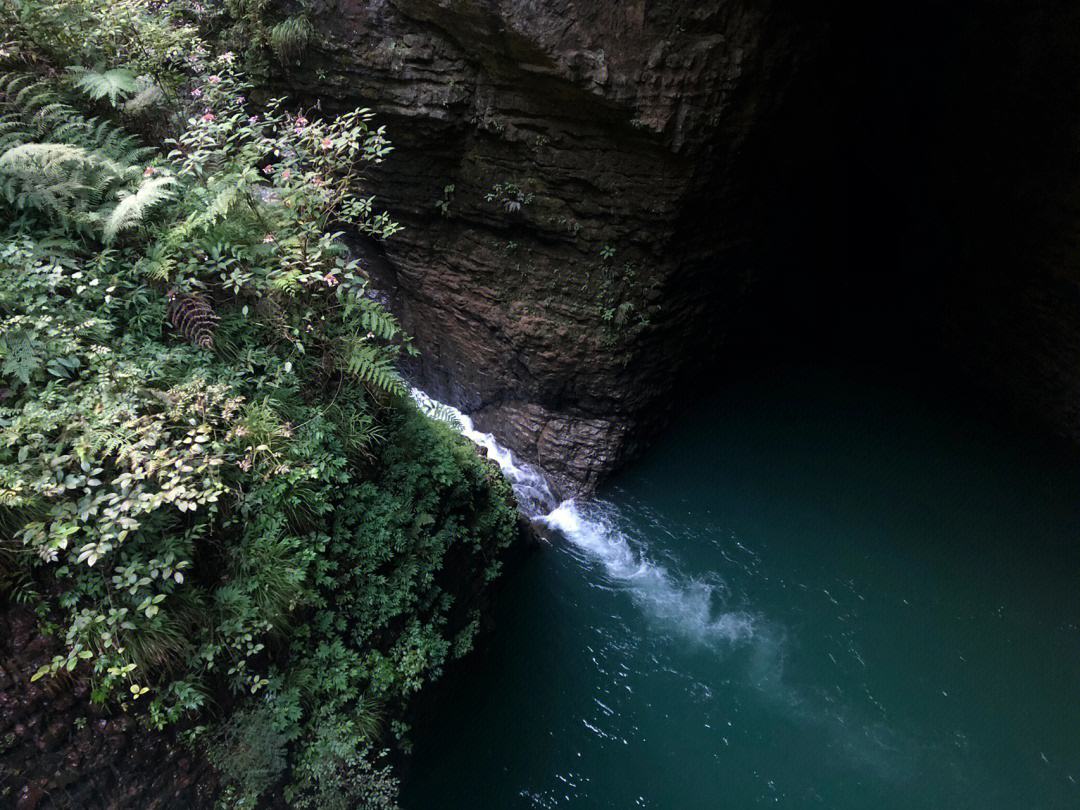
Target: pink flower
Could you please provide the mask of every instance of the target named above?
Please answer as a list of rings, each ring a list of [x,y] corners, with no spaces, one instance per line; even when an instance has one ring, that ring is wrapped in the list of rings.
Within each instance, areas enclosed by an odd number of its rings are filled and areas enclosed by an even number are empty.
[[[308,124],[308,120],[302,116],[298,116],[295,121],[295,125],[298,127],[303,127]]]
[[[212,85],[215,85],[221,82],[221,77],[216,75],[212,75],[207,78],[207,82]]]
[[[235,103],[239,105],[243,105],[246,101],[246,98],[242,95],[240,95],[235,98]]]
[[[270,244],[275,242],[275,238],[273,234],[268,233],[263,237],[262,242],[265,244]]]
[[[337,278],[331,273],[327,273],[323,278],[323,280],[327,285],[327,286],[332,288],[336,286],[339,282]]]
[[[264,174],[269,175],[273,174],[274,169],[274,165],[269,164],[265,166],[264,165],[263,170]]]
[[[143,176],[146,177],[150,177],[156,173],[156,169],[152,166],[148,166],[144,169]]]
[[[232,64],[235,60],[235,55],[232,51],[228,51],[221,54],[219,58],[223,63],[228,64]]]
[[[332,139],[325,137],[319,142],[323,150],[331,148],[332,144]]]
[[[254,125],[258,123],[259,119],[258,115],[253,115],[248,118],[248,121],[249,125]]]
[[[205,122],[211,122],[215,120],[215,115],[210,112],[206,112],[201,116],[201,120]]]
[[[199,98],[203,95],[203,91],[199,88],[196,88],[191,91],[191,96],[194,98]]]
[[[289,180],[291,177],[291,172],[289,169],[285,169],[281,175],[282,180]]]

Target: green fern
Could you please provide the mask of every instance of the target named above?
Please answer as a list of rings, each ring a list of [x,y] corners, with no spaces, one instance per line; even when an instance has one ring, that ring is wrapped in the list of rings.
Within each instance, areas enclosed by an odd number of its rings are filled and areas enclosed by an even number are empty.
[[[12,74],[0,88],[13,109],[23,110],[31,114],[48,103],[56,101],[56,96],[50,85],[45,81],[33,76],[25,74]]]
[[[0,198],[17,210],[42,214],[71,232],[96,233],[113,209],[114,200],[126,192],[134,174],[133,167],[112,160],[95,151],[71,144],[49,143],[30,143],[13,147],[0,154]]]
[[[0,337],[0,373],[6,377],[18,379],[23,385],[29,385],[32,375],[42,366],[42,359],[39,354],[39,350],[43,348],[33,337],[32,333],[22,330],[12,334],[5,334]]]
[[[396,338],[400,333],[400,327],[395,317],[378,303],[367,297],[362,297],[357,300],[361,311],[360,321],[364,329],[384,341],[390,341]]]
[[[193,229],[212,225],[226,218],[229,212],[241,198],[241,192],[242,184],[229,174],[214,187],[198,195],[205,201],[205,205],[189,219],[189,227]]]
[[[59,99],[49,86],[32,76],[17,75],[0,77],[0,199],[18,211],[44,216],[72,232],[99,235],[104,227],[107,240],[138,222],[152,207],[164,199],[173,181],[158,178],[142,182],[143,165],[156,150],[141,146],[135,138],[108,121],[87,117]],[[112,74],[112,80],[122,83],[122,78]],[[89,72],[79,78],[89,80]]]
[[[444,423],[451,427],[456,431],[460,432],[464,430],[464,425],[459,415],[452,407],[440,402],[432,401],[430,405],[425,407],[421,406],[421,410],[430,418]]]
[[[30,139],[30,135],[26,130],[25,125],[20,120],[0,120],[0,151],[5,151],[10,148],[25,143]]]
[[[93,157],[86,149],[68,144],[24,144],[7,149],[0,157],[0,193],[6,201],[21,210],[37,210],[56,215],[61,215],[72,208],[75,201],[89,192],[85,177],[93,167]]]
[[[345,368],[349,373],[378,391],[394,396],[404,396],[407,391],[405,384],[395,366],[392,354],[386,349],[372,344],[360,337],[347,342],[344,363]]]
[[[108,121],[87,117],[71,106],[63,102],[47,82],[26,74],[0,75],[0,149],[24,143],[68,143],[99,152],[103,157],[118,163],[131,166],[145,162],[156,153],[156,149],[142,146],[136,138]]]
[[[106,98],[112,107],[118,107],[123,101],[137,93],[139,89],[136,77],[131,71],[119,68],[102,71],[91,70],[81,66],[72,66],[67,69],[75,75],[74,86],[96,102]]]
[[[10,148],[0,157],[0,168],[7,172],[16,173],[24,172],[30,175],[37,173],[53,174],[67,172],[71,166],[89,166],[93,160],[90,152],[83,147],[64,143],[29,143]]]
[[[106,242],[111,242],[120,232],[137,226],[144,220],[152,208],[173,196],[172,188],[178,181],[172,176],[150,177],[143,182],[135,193],[126,195],[121,192],[120,200],[105,220],[103,230],[103,237]]]
[[[136,92],[121,105],[122,110],[129,115],[139,115],[149,110],[164,99],[164,94],[159,86],[141,75],[136,80]]]

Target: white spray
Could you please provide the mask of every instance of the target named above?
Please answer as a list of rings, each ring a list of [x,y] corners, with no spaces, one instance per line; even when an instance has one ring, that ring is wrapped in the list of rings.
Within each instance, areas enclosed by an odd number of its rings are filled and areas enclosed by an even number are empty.
[[[513,487],[522,511],[531,519],[541,522],[561,535],[600,564],[611,581],[625,588],[648,616],[697,641],[703,642],[720,641],[731,642],[750,637],[754,631],[752,616],[739,612],[718,612],[714,605],[718,590],[711,583],[678,580],[663,566],[649,561],[643,552],[634,549],[625,531],[618,527],[618,514],[612,505],[597,501],[579,504],[574,500],[557,501],[543,475],[528,464],[516,461],[511,452],[496,441],[492,434],[478,431],[469,417],[414,388],[411,392],[421,411],[436,418],[450,417],[463,435],[486,450],[488,458],[496,462]]]

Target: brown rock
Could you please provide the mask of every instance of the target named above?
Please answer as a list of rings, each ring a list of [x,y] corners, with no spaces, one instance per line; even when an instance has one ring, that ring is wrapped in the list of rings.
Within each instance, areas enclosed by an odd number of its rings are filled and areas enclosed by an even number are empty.
[[[809,13],[796,20],[779,2],[552,0],[530,3],[412,0],[376,4],[346,0],[320,19],[321,50],[290,82],[293,97],[321,98],[327,108],[372,106],[386,125],[397,150],[374,178],[380,198],[407,228],[386,243],[380,279],[423,353],[413,374],[429,393],[471,412],[507,446],[546,469],[564,492],[586,491],[637,448],[637,439],[658,423],[676,374],[692,354],[685,335],[710,333],[740,301],[748,270],[729,261],[747,237],[754,186],[743,179],[756,165],[752,137],[775,113],[794,63],[819,45],[822,24]],[[703,297],[698,279],[707,272],[713,292]],[[705,213],[710,224],[704,240],[696,223]]]

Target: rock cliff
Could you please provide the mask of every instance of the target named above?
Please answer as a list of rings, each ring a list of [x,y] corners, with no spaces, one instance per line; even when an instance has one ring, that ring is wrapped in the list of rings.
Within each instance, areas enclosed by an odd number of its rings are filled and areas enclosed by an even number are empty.
[[[300,69],[287,77],[293,94],[335,107],[361,104],[375,109],[397,148],[373,186],[406,230],[385,245],[390,292],[423,353],[415,372],[428,391],[474,414],[478,425],[548,471],[566,492],[588,488],[629,453],[663,410],[676,374],[694,352],[685,338],[721,330],[751,278],[741,254],[752,237],[757,190],[749,178],[760,172],[762,130],[774,116],[799,65],[820,39],[815,19],[798,19],[772,2],[552,0],[533,2],[395,0],[391,2],[345,1],[315,8],[322,43]]]
[[[478,425],[548,472],[565,493],[587,490],[642,445],[670,409],[679,374],[735,345],[734,332],[796,351],[812,335],[831,329],[850,344],[917,339],[937,352],[947,346],[980,382],[1074,438],[1080,435],[1080,302],[1075,244],[1076,114],[1078,12],[1066,3],[916,1],[899,10],[838,2],[811,4],[764,0],[319,0],[313,5],[319,43],[282,78],[291,95],[332,108],[361,105],[375,109],[397,147],[371,186],[406,229],[372,254],[389,294],[423,352],[413,372],[430,392],[474,414]]]

